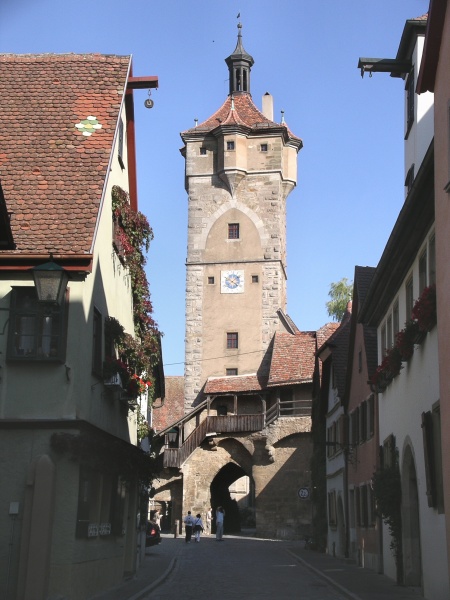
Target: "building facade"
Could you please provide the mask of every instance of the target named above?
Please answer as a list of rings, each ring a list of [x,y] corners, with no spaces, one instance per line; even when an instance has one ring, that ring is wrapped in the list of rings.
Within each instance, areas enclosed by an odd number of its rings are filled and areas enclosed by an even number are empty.
[[[383,448],[380,470],[374,484],[385,481],[386,474],[390,474],[393,487],[398,485],[396,497],[399,511],[395,516],[396,528],[383,527],[383,567],[385,573],[405,584],[421,587],[424,596],[443,600],[449,596],[448,568],[442,476],[439,370],[436,301],[436,243],[434,187],[434,145],[433,96],[429,93],[417,96],[416,85],[423,51],[426,17],[407,21],[392,70],[405,79],[405,201],[376,270],[360,315],[362,321],[377,328],[379,365],[371,381],[373,388],[378,394],[380,444]],[[378,501],[382,504],[386,499],[382,484],[378,489]]]
[[[448,572],[450,574],[450,439],[450,380],[447,367],[450,356],[450,322],[448,312],[445,308],[450,294],[448,271],[448,258],[450,251],[448,229],[450,216],[448,207],[450,146],[449,141],[449,115],[450,81],[449,68],[450,44],[450,13],[446,0],[433,0],[430,4],[424,51],[417,88],[420,94],[430,92],[434,94],[434,162],[436,257],[436,282],[437,304],[439,308],[437,333],[438,339],[440,416],[441,420],[443,492],[446,524]]]
[[[4,101],[0,110],[1,144],[0,313],[2,320],[0,342],[0,456],[1,498],[0,534],[11,542],[0,558],[1,597],[6,599],[41,600],[59,597],[82,600],[119,583],[125,573],[133,573],[137,566],[139,496],[137,483],[150,475],[150,459],[137,446],[137,394],[125,388],[125,370],[105,372],[105,360],[118,365],[117,338],[111,334],[111,323],[117,324],[119,333],[136,340],[134,280],[118,239],[125,234],[118,214],[137,212],[132,86],[155,87],[157,77],[134,79],[130,57],[91,55],[0,55],[0,80]],[[43,270],[45,274],[65,273],[59,301],[50,300],[48,283],[43,284],[41,298],[31,273]]]

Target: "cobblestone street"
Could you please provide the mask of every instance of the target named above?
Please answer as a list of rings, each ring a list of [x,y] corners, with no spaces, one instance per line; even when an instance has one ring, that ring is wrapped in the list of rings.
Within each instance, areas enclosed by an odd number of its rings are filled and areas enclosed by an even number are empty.
[[[312,600],[339,600],[346,597],[334,589],[326,582],[300,564],[292,554],[288,552],[289,543],[251,539],[228,538],[223,542],[218,542],[213,538],[203,537],[200,543],[192,542],[188,544],[178,539],[176,546],[177,555],[174,570],[164,583],[151,593],[143,598],[154,600],[191,599],[204,598],[210,600],[273,598]]]

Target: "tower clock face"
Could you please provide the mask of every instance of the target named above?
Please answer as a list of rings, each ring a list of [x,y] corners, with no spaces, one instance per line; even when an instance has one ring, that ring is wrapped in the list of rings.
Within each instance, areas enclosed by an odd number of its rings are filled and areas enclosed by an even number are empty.
[[[221,293],[242,293],[244,290],[244,270],[233,270],[229,271],[221,271]]]

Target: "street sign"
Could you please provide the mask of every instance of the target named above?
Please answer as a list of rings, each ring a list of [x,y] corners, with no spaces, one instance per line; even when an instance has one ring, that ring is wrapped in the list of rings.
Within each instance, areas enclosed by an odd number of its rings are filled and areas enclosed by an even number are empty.
[[[309,488],[303,487],[298,490],[298,497],[303,500],[308,499],[309,499],[310,493]]]

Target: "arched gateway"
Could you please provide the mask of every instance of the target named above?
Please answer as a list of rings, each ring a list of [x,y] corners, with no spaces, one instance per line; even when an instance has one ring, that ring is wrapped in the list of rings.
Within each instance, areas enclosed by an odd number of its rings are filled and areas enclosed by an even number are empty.
[[[310,533],[311,520],[309,459],[311,450],[310,430],[316,343],[316,332],[300,332],[286,313],[286,201],[297,182],[297,156],[303,142],[292,133],[282,117],[280,122],[274,121],[272,96],[265,93],[261,111],[256,107],[251,96],[250,73],[254,60],[243,48],[240,23],[236,48],[226,60],[230,84],[229,94],[223,104],[211,117],[182,133],[186,188],[188,195],[188,243],[186,267],[186,319],[185,374],[183,380],[183,405],[181,414],[173,410],[173,400],[167,393],[165,402],[172,419],[158,422],[159,414],[155,409],[153,423],[164,445],[162,458],[165,470],[160,478],[155,499],[171,503],[173,520],[179,520],[187,510],[204,514],[210,505],[229,504],[224,528],[239,528],[244,514],[256,521],[257,534],[283,538],[296,538]],[[238,493],[231,487],[244,476],[251,505],[239,506]]]

